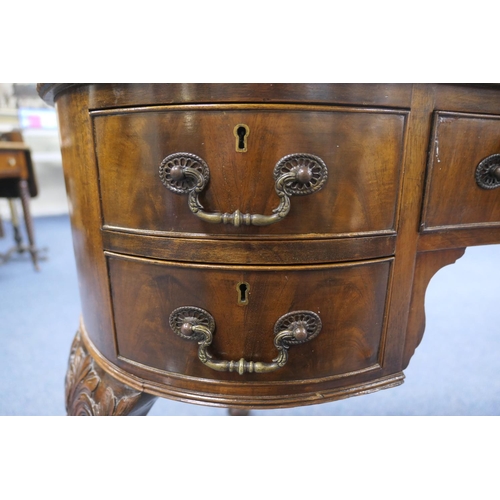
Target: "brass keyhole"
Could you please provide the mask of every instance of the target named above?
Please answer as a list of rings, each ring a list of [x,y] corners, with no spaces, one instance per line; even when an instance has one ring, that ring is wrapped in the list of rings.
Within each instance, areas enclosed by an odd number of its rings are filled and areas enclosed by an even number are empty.
[[[241,305],[246,305],[248,304],[249,296],[250,285],[245,282],[241,282],[237,284],[236,288],[238,295],[238,304]]]
[[[247,139],[250,133],[249,127],[244,124],[239,124],[234,127],[233,133],[236,139],[236,152],[247,152]]]

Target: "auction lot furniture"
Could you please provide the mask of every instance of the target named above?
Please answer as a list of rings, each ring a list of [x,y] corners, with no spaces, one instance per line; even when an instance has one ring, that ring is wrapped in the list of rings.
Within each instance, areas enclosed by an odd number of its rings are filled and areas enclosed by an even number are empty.
[[[244,410],[311,405],[401,385],[404,371],[424,334],[424,294],[431,277],[441,268],[456,261],[469,245],[500,243],[500,87],[494,85],[374,84],[38,84],[39,95],[57,107],[82,305],[81,323],[71,351],[66,383],[67,410],[70,415],[146,414],[157,397]]]
[[[7,198],[9,202],[14,233],[15,245],[6,254],[0,254],[0,262],[7,262],[14,253],[29,253],[35,269],[38,270],[39,251],[36,247],[33,223],[30,208],[30,198],[37,196],[38,190],[29,147],[22,141],[22,135],[18,132],[1,134],[0,139],[0,197]],[[21,202],[29,244],[24,246],[15,201],[18,197]]]

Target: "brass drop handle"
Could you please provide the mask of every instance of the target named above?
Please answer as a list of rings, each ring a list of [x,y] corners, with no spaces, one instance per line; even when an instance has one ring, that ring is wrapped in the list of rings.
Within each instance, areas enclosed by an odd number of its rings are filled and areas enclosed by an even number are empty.
[[[180,152],[167,156],[161,163],[159,169],[159,175],[162,182],[168,189],[178,194],[188,194],[188,205],[191,212],[204,221],[214,223],[232,224],[237,227],[241,225],[247,225],[266,226],[282,220],[289,212],[291,207],[290,196],[295,195],[306,195],[319,191],[323,187],[328,175],[327,167],[321,158],[310,154],[303,153],[287,155],[276,164],[273,173],[275,181],[275,190],[280,199],[280,203],[273,211],[272,215],[242,213],[238,210],[232,213],[206,212],[199,200],[199,195],[208,184],[210,175],[208,166],[202,158],[193,154]]]
[[[478,165],[475,172],[476,182],[481,189],[494,189],[500,187],[500,154],[493,154],[482,160]]]
[[[212,342],[215,329],[215,322],[213,317],[203,309],[191,306],[186,306],[175,309],[171,314],[169,320],[171,328],[176,334],[185,339],[198,342],[198,357],[203,364],[216,371],[237,372],[241,375],[245,373],[267,373],[272,372],[284,366],[288,359],[288,350],[291,345],[300,344],[310,341],[320,333],[322,326],[320,317],[312,311],[297,311],[288,313],[279,318],[274,327],[274,344],[279,354],[270,362],[248,361],[243,358],[237,361],[216,360],[208,350]]]

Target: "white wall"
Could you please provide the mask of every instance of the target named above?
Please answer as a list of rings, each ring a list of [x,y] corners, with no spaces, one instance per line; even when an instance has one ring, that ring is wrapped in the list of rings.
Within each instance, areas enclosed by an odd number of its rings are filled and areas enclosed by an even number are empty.
[[[65,191],[59,142],[58,129],[25,128],[21,130],[25,142],[30,148],[39,190],[39,195],[31,200],[31,212],[34,217],[40,216],[64,214],[68,212],[68,206]],[[21,129],[18,106],[25,108],[38,108],[51,109],[39,98],[35,96],[19,97],[14,96],[14,83],[0,83],[0,132],[5,132],[15,129]],[[7,199],[0,199],[0,214],[4,220],[11,219]],[[19,213],[22,213],[19,206]]]

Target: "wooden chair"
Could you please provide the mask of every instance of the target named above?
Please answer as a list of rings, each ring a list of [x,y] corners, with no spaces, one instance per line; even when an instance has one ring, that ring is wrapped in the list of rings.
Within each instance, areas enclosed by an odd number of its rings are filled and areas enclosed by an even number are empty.
[[[38,270],[39,253],[35,245],[34,229],[30,209],[30,198],[38,195],[38,190],[29,147],[23,141],[21,133],[17,131],[0,134],[0,197],[8,199],[10,207],[14,232],[15,245],[6,254],[0,254],[0,261],[6,262],[14,253],[29,252],[35,269]],[[15,202],[16,197],[20,199],[23,211],[29,245],[27,246],[23,244],[18,214]],[[2,229],[0,236],[4,235]]]

